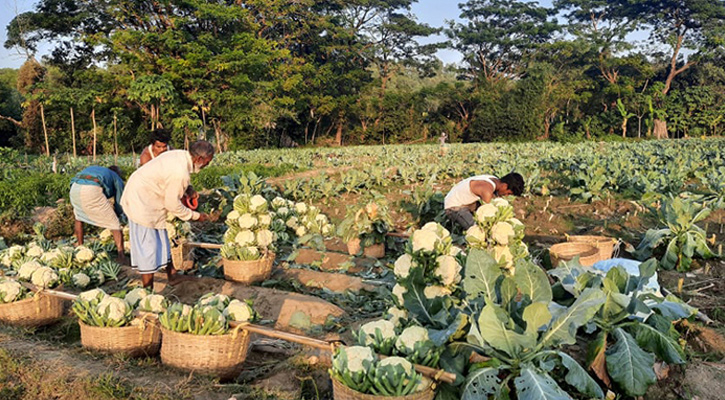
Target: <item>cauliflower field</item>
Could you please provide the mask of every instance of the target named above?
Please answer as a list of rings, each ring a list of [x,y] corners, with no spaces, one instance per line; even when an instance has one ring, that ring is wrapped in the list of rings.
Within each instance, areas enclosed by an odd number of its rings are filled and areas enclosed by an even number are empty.
[[[431,145],[247,151],[219,154],[212,163],[219,168],[247,163],[271,167],[284,163],[297,172],[269,179],[250,173],[224,175],[221,185],[203,188],[201,208],[222,214],[219,222],[198,224],[169,220],[172,239],[219,244],[220,250],[195,249],[193,269],[185,272],[196,280],[175,286],[163,285],[154,292],[140,288],[138,274],[114,264],[115,249],[108,232],[92,233],[85,246],[75,247],[73,236],[49,236],[37,225],[34,234],[9,238],[0,251],[0,320],[4,306],[40,298],[29,285],[79,295],[57,323],[27,330],[0,323],[0,360],[42,370],[45,360],[12,352],[16,343],[59,348],[68,367],[94,374],[82,361],[92,358],[98,370],[110,368],[109,381],[89,380],[83,390],[116,382],[117,390],[95,397],[74,393],[75,398],[263,398],[328,399],[345,390],[376,396],[434,396],[438,399],[495,399],[688,398],[719,399],[721,380],[694,377],[716,376],[725,354],[722,324],[725,320],[723,266],[720,260],[725,172],[722,156],[725,139],[624,143],[453,144],[444,152]],[[189,381],[157,355],[125,360],[81,347],[78,322],[95,328],[145,328],[149,318],[159,321],[160,330],[202,337],[236,335],[238,323],[253,323],[318,339],[345,342],[330,353],[309,353],[301,346],[254,336],[241,373],[219,385],[202,374]],[[503,175],[513,170],[522,173],[527,186],[523,197],[497,198],[474,211],[474,225],[465,232],[447,220],[442,197],[461,178],[481,174]],[[634,269],[618,265],[604,272],[582,266],[575,260],[551,266],[548,247],[566,240],[566,235],[602,235],[617,239],[616,255],[639,262]],[[251,262],[273,257],[272,275],[251,287],[223,280],[222,259]],[[0,398],[45,398],[22,383],[24,367],[13,367],[6,376],[0,370]],[[150,395],[140,380],[145,373],[177,383]],[[366,257],[365,248],[383,245],[382,258]],[[46,159],[32,159],[28,169],[44,171]],[[76,160],[64,165],[60,176],[81,167]],[[452,374],[448,382],[424,368]],[[310,302],[308,306],[285,311],[293,302]],[[334,289],[336,280],[347,284],[343,290]]]

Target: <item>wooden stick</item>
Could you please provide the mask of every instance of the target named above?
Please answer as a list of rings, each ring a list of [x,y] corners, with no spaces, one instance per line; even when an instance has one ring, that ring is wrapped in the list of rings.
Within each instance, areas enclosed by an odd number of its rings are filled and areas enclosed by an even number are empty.
[[[406,239],[410,237],[410,235],[406,233],[396,232],[388,232],[386,235],[388,236],[402,238],[406,238]]]
[[[330,352],[334,352],[334,342],[320,340],[275,329],[254,324],[246,323],[230,322],[229,325],[234,328],[242,324],[242,329],[265,336],[288,341]],[[414,364],[415,370],[430,378],[448,383],[453,383],[456,379],[456,375],[448,372],[420,365]],[[54,290],[46,289],[42,289],[45,294],[61,298],[67,300],[76,300],[78,296]],[[134,315],[154,318],[158,318],[158,314],[138,311]],[[37,292],[41,289],[34,285],[25,282],[21,282],[22,285],[29,289]],[[382,355],[381,358],[386,358]]]
[[[182,245],[186,246],[205,249],[221,249],[223,245],[219,244],[208,243],[196,242],[187,242]]]

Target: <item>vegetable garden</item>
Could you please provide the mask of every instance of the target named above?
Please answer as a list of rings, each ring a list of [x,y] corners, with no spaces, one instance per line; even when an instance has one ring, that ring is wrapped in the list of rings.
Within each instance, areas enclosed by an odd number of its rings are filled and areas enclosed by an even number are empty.
[[[725,139],[621,143],[578,143],[469,144],[264,150],[223,153],[191,181],[202,194],[201,208],[222,214],[219,222],[192,223],[170,220],[166,226],[175,246],[174,263],[193,279],[171,287],[161,278],[155,292],[140,288],[140,279],[131,269],[114,263],[116,249],[108,231],[93,231],[85,246],[75,246],[71,235],[49,226],[62,223],[69,178],[89,162],[84,159],[30,157],[10,151],[3,155],[0,200],[4,241],[0,247],[0,362],[9,367],[0,373],[0,398],[150,398],[441,399],[721,398],[725,355],[722,246],[725,169],[721,155]],[[498,198],[476,210],[474,227],[464,232],[446,220],[442,198],[456,180],[481,173],[505,174],[513,170],[522,173],[527,184],[523,198]],[[606,270],[594,269],[577,257],[552,265],[549,248],[575,234],[612,237],[615,256],[640,261],[634,269],[618,264]],[[36,382],[56,377],[68,385],[54,394]],[[129,173],[136,160],[101,158],[101,164],[119,163]],[[75,372],[63,375],[46,367],[54,361]],[[40,217],[38,207],[58,206],[54,217]]]

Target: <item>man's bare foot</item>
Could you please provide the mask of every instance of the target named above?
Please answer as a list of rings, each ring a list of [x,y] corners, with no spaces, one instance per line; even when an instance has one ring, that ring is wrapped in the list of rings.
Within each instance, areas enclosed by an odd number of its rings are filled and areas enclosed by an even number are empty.
[[[118,256],[116,260],[117,263],[123,266],[129,266],[128,258],[124,256]]]

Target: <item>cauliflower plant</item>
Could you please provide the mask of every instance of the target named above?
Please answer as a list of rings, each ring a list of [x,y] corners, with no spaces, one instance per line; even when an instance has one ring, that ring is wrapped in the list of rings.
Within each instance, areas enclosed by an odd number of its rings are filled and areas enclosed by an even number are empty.
[[[245,213],[238,218],[238,224],[241,229],[250,229],[254,228],[257,224],[258,223],[257,218],[256,218],[252,215],[249,213]]]
[[[108,295],[101,289],[96,288],[98,289],[94,289],[87,291],[83,292],[79,294],[79,299],[83,301],[90,302],[94,300],[99,299],[99,300],[104,298]]]
[[[412,239],[414,252],[421,251],[431,252],[435,250],[435,246],[439,239],[435,231],[421,229],[413,232]]]
[[[267,202],[262,195],[255,195],[250,198],[250,209],[255,212],[263,212],[267,210]]]
[[[200,298],[198,302],[199,306],[211,306],[216,308],[220,311],[224,310],[230,302],[229,296],[222,294],[208,293]]]
[[[307,212],[307,208],[308,208],[306,204],[302,202],[301,202],[294,204],[295,211],[299,214],[304,214]]]
[[[260,247],[264,248],[268,248],[273,244],[274,240],[274,234],[270,230],[264,229],[257,232],[256,237],[257,243]]]
[[[500,245],[508,245],[511,238],[515,235],[514,228],[509,223],[505,222],[496,222],[491,229],[491,235],[493,239]]]
[[[128,303],[131,308],[136,308],[141,300],[145,298],[149,295],[149,291],[144,288],[137,287],[131,290],[125,295],[124,300]]]
[[[392,293],[398,300],[400,305],[404,304],[404,300],[403,296],[406,292],[407,294],[407,289],[399,284],[397,284],[393,287],[392,292]]]
[[[114,325],[125,320],[130,310],[128,304],[122,299],[111,296],[105,296],[99,303],[95,311],[110,325]]]
[[[255,243],[255,233],[250,230],[244,230],[237,233],[237,234],[234,239],[235,243],[240,246],[247,246]]]
[[[350,372],[354,373],[359,372],[366,372],[366,369],[364,365],[365,361],[372,363],[375,361],[375,357],[371,348],[367,347],[359,346],[346,347],[345,351],[347,355],[347,368]]]
[[[482,204],[476,211],[475,215],[477,220],[482,222],[487,219],[495,217],[498,209],[495,205],[491,204]]]
[[[44,253],[42,248],[37,245],[37,244],[33,243],[28,248],[26,252],[26,256],[34,258],[38,258],[42,257],[43,253]]]
[[[401,325],[401,320],[404,320],[408,318],[408,314],[406,310],[395,307],[391,307],[387,310],[386,314],[390,321],[397,327]]]
[[[388,357],[380,361],[378,365],[382,367],[389,366],[401,366],[407,375],[412,374],[413,368],[412,364],[404,358],[396,356]]]
[[[508,207],[510,204],[506,199],[502,198],[495,198],[491,200],[491,204],[497,207],[498,208]]]
[[[427,286],[424,290],[424,296],[428,299],[433,299],[439,297],[444,297],[452,294],[452,291],[446,287],[442,286]]]

